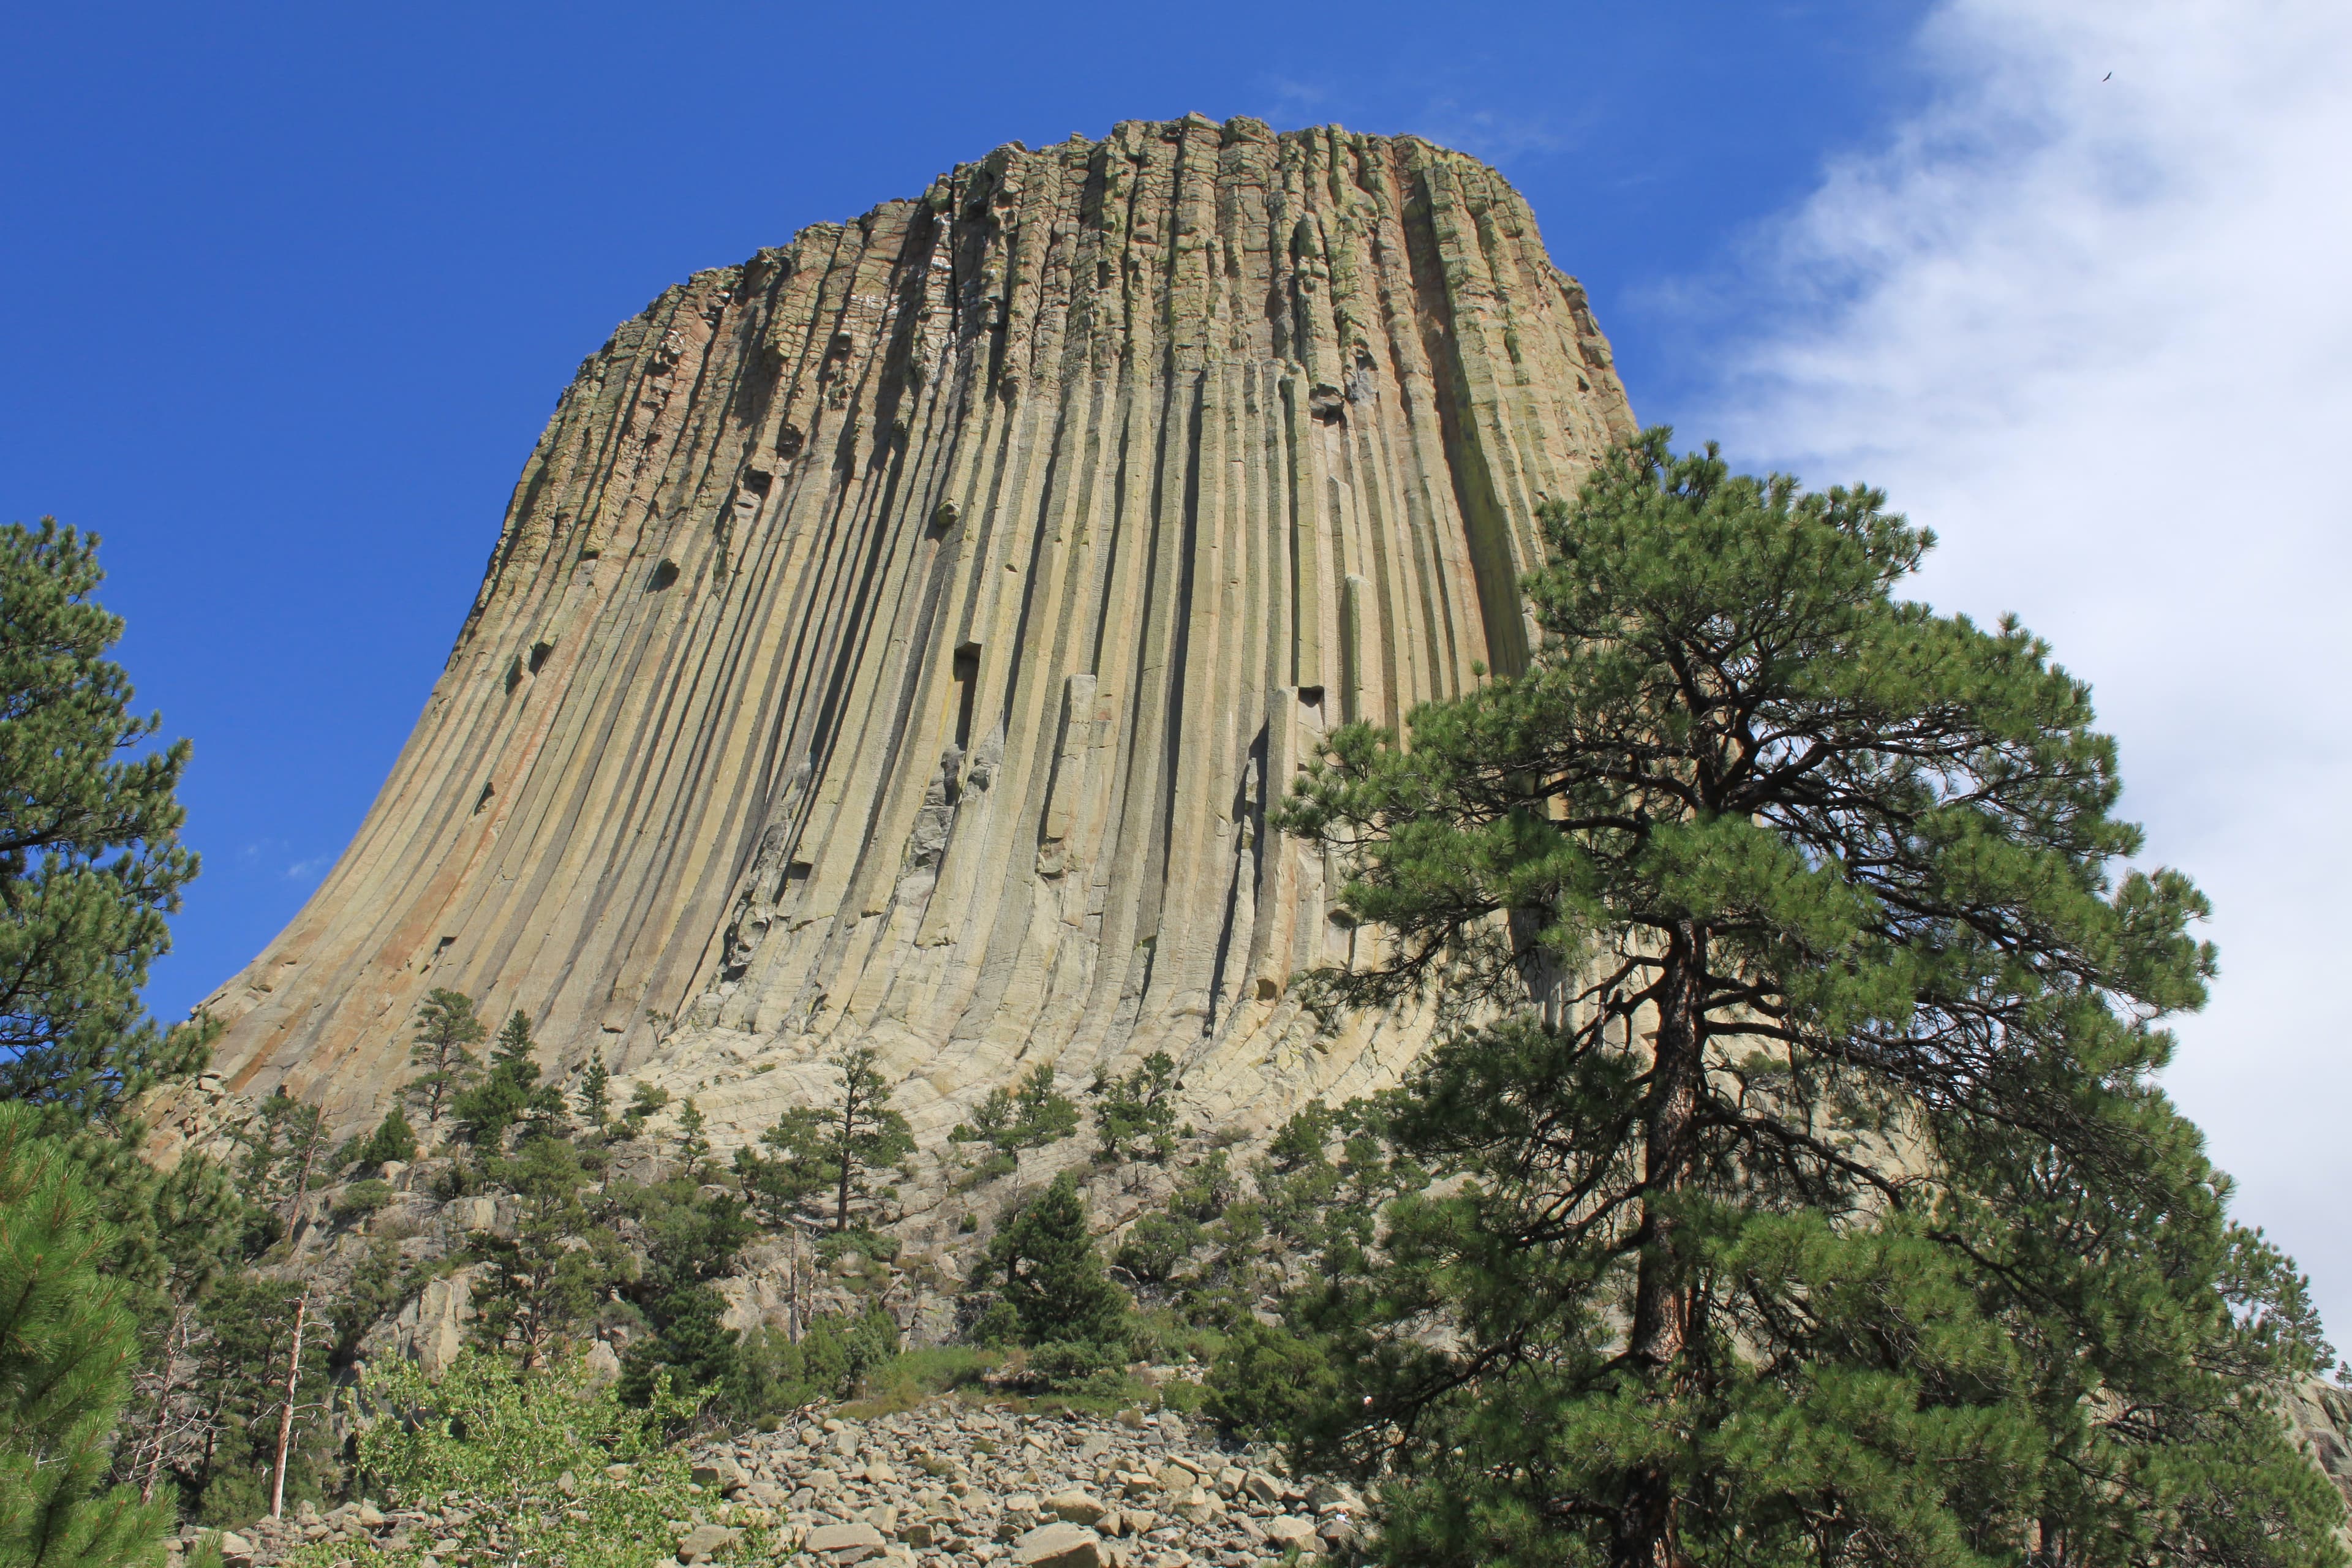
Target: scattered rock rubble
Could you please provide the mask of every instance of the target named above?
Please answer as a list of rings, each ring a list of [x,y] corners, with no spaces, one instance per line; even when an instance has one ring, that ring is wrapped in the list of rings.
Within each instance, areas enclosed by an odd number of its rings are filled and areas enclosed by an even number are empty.
[[[1101,1415],[1027,1413],[941,1397],[908,1411],[863,1421],[817,1415],[773,1434],[747,1434],[698,1449],[693,1477],[714,1500],[707,1518],[680,1531],[673,1557],[651,1561],[648,1568],[725,1568],[748,1529],[764,1528],[807,1568],[844,1568],[873,1559],[875,1568],[1255,1568],[1303,1555],[1353,1556],[1369,1531],[1362,1498],[1345,1484],[1290,1478],[1267,1449],[1233,1447],[1171,1411]],[[427,1542],[469,1521],[430,1510],[383,1510],[362,1501],[322,1514],[311,1510],[223,1542],[226,1568],[267,1568],[310,1542],[404,1537]]]

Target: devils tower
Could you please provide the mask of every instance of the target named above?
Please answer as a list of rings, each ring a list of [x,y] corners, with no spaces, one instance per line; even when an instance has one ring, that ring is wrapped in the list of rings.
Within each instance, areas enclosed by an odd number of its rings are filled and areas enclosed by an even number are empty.
[[[415,1006],[435,986],[530,1015],[551,1068],[606,1064],[697,1095],[718,1130],[756,1128],[822,1080],[816,1064],[844,1043],[876,1047],[919,1132],[934,1136],[985,1089],[1043,1060],[1070,1082],[1166,1049],[1203,1114],[1263,1122],[1310,1093],[1343,1095],[1391,1079],[1425,1037],[1420,1018],[1367,1019],[1319,1038],[1292,996],[1291,977],[1364,940],[1328,908],[1334,868],[1265,827],[1264,814],[1330,726],[1381,721],[1524,662],[1530,637],[1515,583],[1539,550],[1534,515],[1633,421],[1580,288],[1550,263],[1527,204],[1489,167],[1424,142],[1190,117],[960,164],[924,191],[671,288],[582,364],[521,473],[472,608],[422,717],[354,840],[289,929],[205,1005],[228,1026],[215,1059],[234,1089],[289,1089],[348,1124],[373,1114],[403,1082]]]

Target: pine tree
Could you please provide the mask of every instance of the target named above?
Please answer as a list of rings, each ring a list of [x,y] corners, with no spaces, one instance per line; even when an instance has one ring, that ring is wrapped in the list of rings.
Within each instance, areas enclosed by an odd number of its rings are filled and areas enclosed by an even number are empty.
[[[873,1173],[911,1153],[915,1144],[904,1115],[888,1108],[891,1090],[880,1076],[873,1049],[861,1047],[845,1050],[831,1064],[844,1075],[840,1097],[832,1106],[792,1108],[761,1137],[762,1143],[778,1151],[779,1158],[768,1162],[751,1151],[739,1151],[735,1168],[749,1190],[781,1224],[805,1197],[823,1192],[833,1197],[833,1230],[846,1233],[854,1209],[874,1196],[870,1184]]]
[[[1095,1110],[1099,1159],[1111,1163],[1141,1158],[1164,1163],[1175,1151],[1177,1071],[1174,1060],[1164,1052],[1155,1052],[1128,1076],[1098,1075],[1091,1089],[1097,1102]]]
[[[36,531],[15,523],[0,529],[0,973],[9,977],[0,1005],[0,1099],[57,1106],[73,1120],[121,1129],[123,1110],[156,1082],[194,1072],[206,1057],[213,1026],[201,1021],[163,1029],[146,1017],[139,997],[152,962],[170,946],[166,923],[198,861],[177,839],[184,815],[174,795],[190,753],[187,741],[149,750],[161,721],[131,715],[131,689],[121,668],[103,657],[123,626],[89,599],[103,576],[94,558],[98,541],[45,519]]]
[[[681,1391],[699,1391],[730,1383],[737,1368],[738,1335],[720,1321],[727,1304],[711,1284],[732,1271],[742,1247],[754,1233],[740,1204],[729,1194],[706,1194],[687,1180],[675,1179],[624,1193],[619,1202],[636,1222],[646,1261],[627,1289],[628,1297],[646,1316],[654,1332],[632,1344],[624,1360],[623,1397],[634,1405],[646,1405],[663,1369],[668,1370]]]
[[[692,1098],[688,1096],[683,1101],[676,1120],[677,1142],[682,1173],[686,1179],[698,1184],[705,1179],[712,1144],[705,1132],[706,1119]]]
[[[1013,1154],[1021,1150],[1046,1146],[1075,1134],[1079,1118],[1076,1103],[1057,1091],[1053,1066],[1039,1062],[1011,1089],[992,1088],[968,1124],[960,1124],[950,1132],[950,1142],[988,1143],[1001,1153]]]
[[[2328,1562],[2341,1507],[2284,1439],[2273,1398],[2326,1353],[2291,1266],[2225,1215],[2226,1184],[2152,1082],[2171,1045],[2158,1020],[2201,1004],[2215,958],[2189,931],[2206,901],[2178,872],[2125,870],[2141,836],[2112,815],[2121,781],[2084,688],[2013,622],[1990,631],[1894,596],[1932,542],[1864,489],[1801,495],[1792,480],[1733,478],[1712,452],[1675,459],[1657,430],[1602,463],[1575,505],[1546,511],[1552,563],[1527,584],[1546,641],[1528,673],[1413,713],[1410,746],[1349,726],[1283,817],[1352,863],[1343,905],[1381,940],[1378,962],[1316,981],[1327,1005],[1378,1005],[1435,987],[1459,1028],[1374,1115],[1398,1160],[1378,1261],[1295,1304],[1347,1381],[1316,1442],[1392,1477],[1386,1549],[1433,1563],[2270,1563]]]
[[[1000,1281],[1002,1300],[1011,1308],[1022,1342],[1034,1346],[1062,1342],[1097,1347],[1107,1354],[1124,1347],[1129,1333],[1130,1308],[1123,1292],[1108,1279],[1088,1226],[1074,1173],[1066,1172],[1024,1206],[993,1241],[974,1283]]]
[[[340,1336],[327,1304],[306,1282],[248,1269],[226,1276],[214,1289],[204,1311],[209,1333],[196,1353],[197,1369],[191,1392],[206,1422],[191,1477],[206,1520],[222,1524],[246,1521],[272,1511],[272,1503],[319,1498],[332,1464],[332,1428],[322,1419],[332,1394],[330,1363]]]
[[[353,1157],[363,1163],[379,1166],[392,1163],[406,1163],[414,1160],[417,1148],[415,1133],[399,1105],[395,1102],[370,1135],[355,1148]]]
[[[239,1134],[246,1150],[245,1171],[247,1198],[275,1209],[280,1226],[289,1230],[299,1218],[320,1165],[327,1154],[328,1132],[320,1109],[294,1099],[280,1087],[263,1101],[257,1119]]]
[[[0,1103],[0,1563],[44,1568],[98,1568],[154,1560],[169,1510],[143,1504],[133,1486],[105,1487],[114,1423],[127,1395],[140,1349],[125,1283],[109,1273],[118,1245],[60,1142],[34,1136],[40,1117],[29,1108]]]
[[[477,1082],[458,1091],[450,1101],[451,1114],[476,1145],[497,1152],[503,1148],[507,1132],[518,1123],[527,1123],[530,1133],[562,1135],[564,1103],[560,1089],[539,1083],[540,1068],[532,1058],[536,1048],[527,1014],[513,1012],[493,1043],[488,1069]]]
[[[478,1336],[486,1344],[517,1354],[526,1369],[546,1365],[578,1323],[593,1314],[604,1291],[621,1272],[620,1248],[609,1226],[595,1226],[581,1194],[587,1177],[577,1151],[565,1140],[542,1138],[526,1141],[513,1159],[493,1162],[488,1175],[517,1196],[519,1212],[511,1237],[477,1231],[467,1244],[472,1256],[490,1266],[473,1286]]]
[[[639,1081],[635,1087],[630,1103],[625,1111],[622,1120],[624,1134],[633,1140],[639,1135],[646,1121],[667,1106],[670,1097],[667,1089],[656,1084]]]
[[[582,1112],[594,1131],[604,1133],[611,1120],[609,1080],[610,1075],[601,1057],[591,1059],[582,1078],[580,1089]]]
[[[480,1065],[470,1048],[483,1041],[487,1032],[469,995],[443,988],[434,988],[420,1005],[410,1063],[425,1069],[409,1083],[404,1092],[426,1110],[428,1126],[436,1126],[446,1101],[480,1074]]]

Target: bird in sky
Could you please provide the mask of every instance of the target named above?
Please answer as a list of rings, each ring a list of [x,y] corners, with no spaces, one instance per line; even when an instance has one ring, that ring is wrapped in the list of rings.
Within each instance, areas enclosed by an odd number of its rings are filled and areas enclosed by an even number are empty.
[[[2101,79],[2105,82],[2112,79],[2113,72],[2110,71]]]

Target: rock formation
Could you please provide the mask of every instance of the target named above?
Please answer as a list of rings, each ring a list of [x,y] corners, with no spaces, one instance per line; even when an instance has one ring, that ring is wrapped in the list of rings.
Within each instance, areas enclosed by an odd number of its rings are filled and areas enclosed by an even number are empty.
[[[531,1015],[552,1066],[607,1063],[698,1097],[716,1131],[751,1130],[826,1081],[822,1058],[849,1041],[876,1047],[927,1142],[989,1087],[1042,1059],[1068,1083],[1165,1048],[1203,1115],[1264,1122],[1307,1093],[1348,1093],[1391,1078],[1422,1043],[1423,1021],[1382,1018],[1316,1040],[1286,988],[1297,970],[1352,951],[1319,856],[1266,832],[1263,814],[1331,725],[1383,721],[1525,660],[1529,634],[1515,583],[1538,550],[1533,516],[1633,421],[1580,288],[1549,263],[1527,205],[1490,168],[1423,142],[1192,117],[960,164],[922,193],[673,287],[582,365],[522,473],[473,607],[417,727],[355,839],[290,927],[205,1005],[229,1025],[216,1060],[233,1091],[286,1086],[348,1124],[375,1114],[403,1079],[414,1007],[436,985]]]

